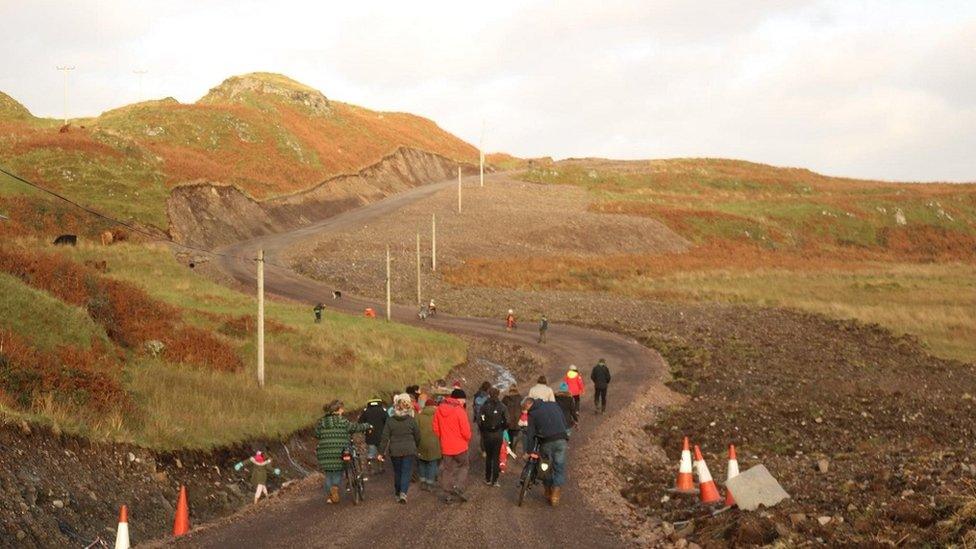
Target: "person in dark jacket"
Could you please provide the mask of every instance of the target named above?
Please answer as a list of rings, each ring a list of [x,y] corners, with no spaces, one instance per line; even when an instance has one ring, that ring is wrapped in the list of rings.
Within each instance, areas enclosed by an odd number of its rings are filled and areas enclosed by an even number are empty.
[[[382,461],[388,455],[393,463],[394,475],[394,490],[399,503],[405,504],[414,464],[421,439],[419,426],[414,418],[415,411],[413,401],[410,395],[405,393],[394,396],[394,414],[386,423],[382,432],[378,458]]]
[[[526,441],[538,441],[540,454],[549,461],[552,471],[549,479],[545,481],[545,495],[551,506],[558,505],[561,495],[561,486],[565,483],[566,475],[567,443],[568,436],[562,408],[554,402],[546,402],[530,398],[526,398],[523,402],[523,409],[528,415],[528,424],[526,428]]]
[[[325,489],[329,496],[328,503],[339,503],[339,487],[341,483],[344,464],[342,460],[342,453],[351,443],[351,437],[352,433],[367,432],[373,427],[367,423],[352,423],[342,415],[345,411],[343,401],[335,400],[323,407],[325,414],[316,425],[315,432],[318,442],[316,449],[316,459],[325,476]]]
[[[480,408],[480,412],[477,419],[477,423],[481,436],[483,446],[485,454],[485,484],[496,487],[500,486],[499,481],[500,471],[500,455],[504,438],[504,432],[508,425],[506,408],[499,399],[500,391],[495,387],[490,387],[488,391],[488,399]]]
[[[605,359],[601,358],[593,369],[590,376],[595,388],[594,397],[594,414],[605,413],[606,405],[607,389],[611,379],[611,375],[606,363]]]
[[[375,397],[368,401],[366,406],[361,413],[358,419],[359,423],[368,423],[374,426],[372,430],[368,432],[365,438],[367,446],[367,474],[383,473],[385,469],[381,461],[375,471],[374,469],[374,461],[376,460],[382,432],[388,416],[384,403],[381,398]]]
[[[578,423],[579,419],[579,415],[575,400],[569,390],[568,383],[561,382],[555,395],[555,400],[564,413],[564,419],[567,426],[567,435],[570,435],[572,430]]]
[[[508,390],[502,400],[506,408],[507,426],[510,444],[512,452],[517,452],[517,447],[518,441],[521,437],[519,436],[522,428],[519,425],[519,419],[521,412],[522,395],[520,393],[517,386],[513,384]]]

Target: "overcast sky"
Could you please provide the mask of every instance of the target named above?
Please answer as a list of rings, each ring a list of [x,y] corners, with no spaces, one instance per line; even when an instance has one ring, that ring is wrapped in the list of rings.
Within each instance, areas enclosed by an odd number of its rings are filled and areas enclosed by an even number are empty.
[[[484,127],[484,149],[525,156],[643,158],[687,156],[732,157],[780,165],[807,167],[828,174],[900,180],[976,181],[976,1],[951,2],[752,0],[709,2],[670,1],[360,2],[251,2],[239,0],[87,1],[0,0],[0,88],[40,116],[62,116],[61,64],[76,66],[69,80],[69,115],[90,115],[144,98],[174,97],[184,102],[195,101],[227,76],[254,71],[280,72],[321,90],[328,97],[376,109],[406,111],[424,115],[476,145]],[[147,69],[141,93],[136,69]]]

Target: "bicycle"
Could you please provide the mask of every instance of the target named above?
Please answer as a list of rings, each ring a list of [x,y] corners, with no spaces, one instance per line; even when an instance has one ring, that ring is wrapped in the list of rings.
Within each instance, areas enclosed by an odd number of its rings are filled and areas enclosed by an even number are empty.
[[[524,500],[525,495],[531,487],[540,481],[542,476],[549,472],[549,462],[542,460],[539,450],[539,445],[537,441],[533,448],[529,453],[529,458],[524,466],[519,478],[518,487],[517,506],[521,506]]]
[[[365,490],[365,483],[363,479],[363,474],[359,464],[358,456],[353,448],[347,447],[342,454],[344,483],[346,492],[352,494],[353,504],[357,505],[364,500]]]

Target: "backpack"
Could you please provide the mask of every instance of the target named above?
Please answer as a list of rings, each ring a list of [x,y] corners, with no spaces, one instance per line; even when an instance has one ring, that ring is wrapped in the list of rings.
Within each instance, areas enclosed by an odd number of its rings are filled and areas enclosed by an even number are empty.
[[[474,409],[479,414],[481,409],[488,400],[489,398],[488,394],[479,392],[480,393],[476,394],[473,402]]]
[[[479,427],[485,431],[495,432],[507,426],[505,418],[505,408],[498,403],[492,406],[483,406],[480,413],[479,420]]]

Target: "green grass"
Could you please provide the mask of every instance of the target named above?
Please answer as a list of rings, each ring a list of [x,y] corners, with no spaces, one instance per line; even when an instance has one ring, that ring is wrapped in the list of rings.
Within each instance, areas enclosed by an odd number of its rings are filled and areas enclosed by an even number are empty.
[[[24,418],[52,425],[57,429],[99,439],[131,442],[156,449],[205,448],[256,438],[277,437],[307,426],[320,416],[322,404],[339,397],[354,407],[377,393],[398,390],[411,383],[421,383],[441,377],[466,358],[466,344],[452,336],[355,316],[326,312],[322,324],[313,324],[310,307],[289,302],[267,301],[266,386],[261,390],[256,383],[254,336],[250,335],[228,335],[247,365],[240,373],[221,373],[171,364],[141,355],[130,355],[122,376],[137,409],[132,415],[84,423],[68,411],[52,405],[26,414],[3,409],[8,418]],[[105,247],[80,244],[77,249],[59,250],[77,260],[106,259],[111,277],[139,284],[153,297],[181,308],[185,321],[218,332],[228,319],[256,313],[255,298],[209,281],[176,261],[164,246],[122,244]],[[48,295],[31,326],[56,326],[44,342],[54,344],[73,330],[76,342],[94,336],[76,328],[85,324],[81,310],[58,313],[60,302]],[[30,297],[23,290],[14,301],[7,292],[0,293],[0,312],[21,304]],[[285,328],[275,331],[272,322]],[[7,281],[0,277],[0,290]]]
[[[43,350],[52,350],[62,345],[69,345],[85,349],[90,348],[92,342],[98,340],[108,346],[109,342],[103,329],[94,322],[83,309],[66,304],[47,293],[31,288],[18,279],[0,272],[0,325],[22,336],[31,338],[35,346]]]

